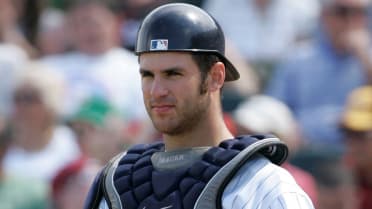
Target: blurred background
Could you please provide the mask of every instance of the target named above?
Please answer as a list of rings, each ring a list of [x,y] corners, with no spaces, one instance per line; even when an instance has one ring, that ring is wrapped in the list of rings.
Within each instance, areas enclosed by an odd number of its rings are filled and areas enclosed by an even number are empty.
[[[143,105],[137,58],[133,53],[137,30],[144,16],[155,7],[170,2],[182,2],[194,4],[208,11],[220,24],[224,31],[226,40],[226,55],[239,69],[241,76],[240,80],[225,84],[222,100],[226,124],[235,135],[269,133],[274,134],[287,143],[291,152],[288,162],[283,165],[292,175],[313,201],[317,209],[372,209],[372,2],[366,0],[171,0],[0,0],[0,209],[82,209],[86,194],[95,176],[112,157],[135,143],[145,143],[159,140],[159,134],[154,130]]]

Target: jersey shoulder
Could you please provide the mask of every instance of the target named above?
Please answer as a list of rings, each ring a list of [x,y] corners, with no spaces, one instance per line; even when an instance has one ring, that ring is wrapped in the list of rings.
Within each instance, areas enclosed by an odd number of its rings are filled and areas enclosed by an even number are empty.
[[[261,209],[276,208],[303,208],[301,209],[313,208],[311,201],[308,196],[298,185],[290,173],[283,168],[272,163],[266,158],[261,155],[256,155],[242,167],[227,186],[223,194],[222,200],[223,208],[257,208]]]

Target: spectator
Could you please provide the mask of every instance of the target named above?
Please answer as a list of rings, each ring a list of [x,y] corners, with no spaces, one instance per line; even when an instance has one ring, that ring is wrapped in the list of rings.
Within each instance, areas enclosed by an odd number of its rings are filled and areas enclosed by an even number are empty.
[[[68,98],[64,108],[64,112],[66,116],[71,116],[75,114],[78,109],[86,99],[92,96],[99,96],[108,100],[114,107],[120,111],[123,117],[129,120],[133,119],[140,120],[147,117],[145,114],[141,94],[140,79],[138,63],[136,57],[130,52],[124,49],[120,48],[119,43],[118,24],[114,15],[102,1],[82,1],[75,2],[68,11],[68,30],[69,38],[75,50],[58,56],[52,56],[46,57],[43,61],[63,73],[68,83],[66,99]]]
[[[161,5],[172,2],[180,2],[189,3],[200,7],[205,0],[127,0],[123,1],[119,0],[113,0],[113,7],[115,8],[119,18],[121,19],[120,24],[122,46],[132,51],[134,50],[136,37],[140,24],[145,16],[147,14],[153,9]]]
[[[301,141],[299,137],[297,124],[292,114],[286,105],[278,100],[264,95],[255,95],[242,102],[234,112],[233,116],[238,126],[238,135],[249,134],[259,134],[270,133],[277,136],[287,144],[291,155],[295,154],[301,147]],[[316,183],[315,179],[311,175],[311,174],[287,162],[281,165],[292,174],[297,182],[309,196],[316,207],[318,201]]]
[[[302,149],[293,156],[291,162],[295,165],[311,173],[316,180],[318,188],[318,200],[317,209],[362,209],[358,207],[357,192],[351,171],[345,164],[342,151],[336,147],[328,146],[307,146]]]
[[[94,179],[97,174],[101,168],[98,164],[86,158],[81,158],[71,163],[58,172],[56,176],[52,179],[52,186],[51,209],[76,209],[83,208],[85,198]]]
[[[59,171],[52,181],[52,209],[61,209],[82,208],[89,188],[94,178],[102,167],[105,164],[118,153],[124,150],[125,146],[124,135],[124,123],[113,107],[104,99],[97,97],[93,97],[86,100],[77,113],[68,121],[75,133],[81,150],[82,155]]]
[[[11,127],[7,124],[3,123],[4,124],[0,124],[0,208],[5,209],[46,209],[47,203],[47,196],[48,188],[46,183],[32,179],[24,178],[19,176],[13,175],[8,175],[4,170],[4,159],[5,155],[8,150],[11,143],[13,139],[13,131]]]
[[[147,13],[156,7],[163,4],[170,2],[170,0],[125,0],[127,1],[114,0],[116,8],[119,8],[117,12],[121,20],[120,25],[121,45],[126,48],[132,51],[134,50],[137,31],[139,27],[142,20]]]
[[[286,59],[281,63],[267,89],[268,94],[281,100],[288,105],[299,122],[303,137],[308,143],[315,143],[328,144],[334,146],[343,146],[341,140],[342,136],[338,129],[338,121],[347,96],[353,89],[366,83],[368,77],[372,76],[372,50],[370,40],[371,34],[368,33],[367,8],[370,4],[368,0],[327,0],[322,2],[321,26],[319,29],[316,40],[310,44],[305,45],[296,50]]]
[[[15,79],[22,71],[21,66],[25,64],[28,60],[28,57],[25,51],[13,44],[8,43],[0,42],[0,115],[5,115],[9,114],[10,109],[9,104],[11,93]]]
[[[224,85],[223,94],[224,95],[222,100],[223,110],[230,113],[235,110],[237,106],[241,102],[247,97],[260,91],[261,83],[260,83],[258,75],[254,70],[250,64],[246,62],[244,58],[237,48],[236,49],[230,41],[226,41],[226,55],[235,65],[239,71],[240,75],[240,79],[235,82],[227,83]]]
[[[77,136],[79,144],[83,154],[87,157],[97,160],[103,165],[107,163],[112,158],[134,142],[134,137],[131,136],[129,132],[125,131],[124,121],[117,115],[117,111],[104,99],[97,97],[93,97],[84,102],[77,114],[70,119],[70,123]]]
[[[16,74],[19,73],[20,66],[26,62],[28,58],[27,52],[22,48],[11,40],[9,40],[9,35],[10,31],[13,31],[16,26],[16,21],[17,17],[15,9],[12,1],[8,0],[0,0],[0,115],[7,115],[9,111],[9,107],[7,104],[10,98],[10,93]]]
[[[7,174],[18,175],[26,175],[31,178],[41,179],[48,182],[62,166],[79,156],[79,150],[72,132],[66,127],[58,123],[60,118],[58,116],[60,105],[63,99],[63,79],[55,72],[50,70],[38,63],[34,62],[24,66],[24,72],[17,78],[13,95],[13,110],[10,116],[10,119],[14,127],[14,140],[5,157],[4,162],[4,169]]]
[[[310,36],[315,25],[318,14],[318,6],[317,1],[309,0],[302,0],[300,4],[298,1],[286,0],[217,0],[219,1],[210,0],[205,2],[203,7],[213,15],[220,23],[225,32],[227,38],[231,40],[246,60],[254,66],[260,76],[263,87],[270,74],[273,65],[297,42]]]
[[[40,21],[38,29],[36,44],[39,50],[40,56],[45,56],[58,54],[66,52],[68,50],[69,46],[66,35],[64,32],[66,30],[65,23],[65,16],[64,12],[53,8],[48,8],[43,10],[40,17]]]
[[[341,120],[341,127],[345,133],[346,139],[346,156],[354,174],[355,174],[359,192],[360,202],[360,209],[368,209],[372,208],[372,155],[372,85],[361,87],[353,91],[349,97],[347,106]]]
[[[1,41],[14,44],[21,48],[31,57],[36,57],[38,53],[34,45],[34,41],[35,31],[37,27],[38,23],[39,13],[43,5],[40,0],[0,0],[0,35]]]

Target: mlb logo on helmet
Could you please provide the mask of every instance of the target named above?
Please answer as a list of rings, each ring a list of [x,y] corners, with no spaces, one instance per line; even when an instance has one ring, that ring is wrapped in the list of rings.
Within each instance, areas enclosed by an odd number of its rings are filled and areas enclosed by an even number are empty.
[[[150,50],[167,50],[168,48],[168,40],[166,39],[154,39],[156,40],[151,40],[151,43]]]

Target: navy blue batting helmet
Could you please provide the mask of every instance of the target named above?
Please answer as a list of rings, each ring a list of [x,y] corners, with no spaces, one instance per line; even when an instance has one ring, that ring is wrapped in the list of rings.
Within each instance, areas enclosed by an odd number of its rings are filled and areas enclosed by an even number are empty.
[[[189,4],[179,3],[172,3],[158,7],[146,16],[139,29],[137,39],[135,51],[137,55],[147,52],[172,51],[209,53],[217,55],[226,66],[226,76],[225,81],[230,81],[237,80],[240,76],[238,71],[233,65],[225,56],[225,39],[221,28],[214,18],[200,8]]]

